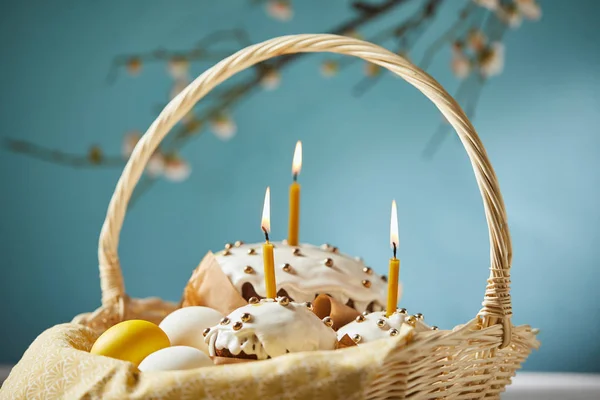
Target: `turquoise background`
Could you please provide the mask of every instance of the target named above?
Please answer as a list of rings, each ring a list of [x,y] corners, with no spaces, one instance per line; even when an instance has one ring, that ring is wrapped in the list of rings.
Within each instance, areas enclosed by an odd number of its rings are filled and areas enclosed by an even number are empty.
[[[457,139],[446,140],[432,161],[420,155],[441,117],[425,97],[401,80],[388,77],[362,97],[352,97],[352,87],[364,75],[359,62],[332,79],[321,78],[318,68],[325,55],[312,55],[284,70],[281,87],[273,92],[258,92],[232,113],[240,129],[234,140],[225,143],[208,132],[183,150],[183,156],[192,162],[193,174],[184,184],[162,181],[128,213],[121,237],[120,253],[128,294],[137,297],[156,295],[177,301],[188,277],[206,251],[235,240],[260,241],[259,221],[265,186],[271,185],[273,238],[285,236],[287,193],[294,142],[304,141],[302,240],[313,243],[332,242],[348,253],[361,255],[382,274],[388,258],[389,207],[392,197],[398,201],[401,237],[402,279],[406,291],[401,303],[412,312],[422,312],[428,321],[447,329],[467,321],[479,311],[488,273],[489,248],[482,204],[468,160]],[[600,371],[600,299],[598,294],[599,266],[600,123],[599,30],[600,1],[542,1],[543,19],[506,34],[507,64],[504,72],[485,87],[475,123],[498,174],[507,207],[514,244],[513,282],[514,322],[541,328],[542,347],[524,364],[527,370]],[[122,74],[114,85],[105,83],[111,60],[117,54],[151,51],[160,46],[184,50],[215,29],[245,27],[254,42],[283,34],[325,31],[353,14],[346,2],[296,1],[293,21],[278,22],[247,2],[71,1],[2,2],[0,14],[1,69],[0,78],[0,136],[26,139],[81,154],[95,142],[111,153],[120,153],[122,134],[133,129],[143,130],[152,122],[171,87],[163,64],[147,65],[138,79]],[[0,199],[1,303],[0,363],[14,363],[41,330],[99,306],[100,296],[96,254],[98,234],[121,169],[69,169],[1,150],[0,155]],[[413,53],[416,58],[453,21],[462,2],[447,2]],[[452,92],[459,85],[448,69],[449,49],[441,53],[429,72]],[[407,15],[414,6],[406,6],[368,26],[366,35]],[[195,76],[211,65],[199,63],[191,67]]]

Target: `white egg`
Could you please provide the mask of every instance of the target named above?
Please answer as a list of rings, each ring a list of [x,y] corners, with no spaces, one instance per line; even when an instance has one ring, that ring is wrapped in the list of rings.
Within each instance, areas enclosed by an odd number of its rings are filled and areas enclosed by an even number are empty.
[[[211,359],[201,351],[195,348],[187,346],[174,346],[162,349],[148,355],[138,366],[139,370],[143,372],[156,371],[187,370],[207,366],[214,365]]]
[[[172,346],[188,346],[196,348],[208,354],[207,344],[205,343],[203,333],[204,329],[212,327],[218,324],[223,317],[223,315],[212,308],[200,306],[192,306],[179,309],[165,317],[159,326],[167,335]]]

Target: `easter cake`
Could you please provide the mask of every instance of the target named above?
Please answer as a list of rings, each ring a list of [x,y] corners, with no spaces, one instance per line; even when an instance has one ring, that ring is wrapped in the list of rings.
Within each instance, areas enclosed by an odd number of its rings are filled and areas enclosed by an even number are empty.
[[[397,310],[389,316],[383,311],[368,313],[366,312],[360,315],[353,321],[340,328],[337,333],[339,339],[347,335],[357,344],[369,343],[379,339],[401,335],[403,336],[412,332],[418,332],[432,330],[437,330],[436,326],[430,327],[424,322],[422,314],[408,315],[406,309],[402,308]]]
[[[330,319],[326,318],[322,320],[314,314],[310,303],[291,302],[288,297],[279,297],[275,299],[265,299],[251,298],[248,305],[238,308],[222,319],[219,324],[204,331],[205,340],[208,346],[210,356],[263,360],[291,353],[306,351],[327,350],[334,350],[337,346],[337,338]]]
[[[301,303],[311,301],[319,294],[326,294],[360,312],[382,310],[386,300],[387,277],[377,274],[360,259],[341,253],[336,247],[326,244],[319,247],[307,244],[291,246],[283,242],[274,242],[274,252],[275,271],[278,290],[277,295],[289,297],[293,301]],[[227,244],[224,250],[215,254],[216,259],[223,272],[246,301],[253,297],[262,298],[267,297],[263,269],[262,244],[248,244],[238,241],[233,244]]]

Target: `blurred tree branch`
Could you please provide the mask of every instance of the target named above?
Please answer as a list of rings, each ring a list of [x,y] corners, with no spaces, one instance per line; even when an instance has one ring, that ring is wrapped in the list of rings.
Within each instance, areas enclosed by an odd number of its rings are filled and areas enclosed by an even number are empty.
[[[242,29],[231,29],[229,30],[221,30],[210,33],[199,41],[191,49],[184,51],[174,51],[160,48],[150,52],[133,54],[127,54],[115,56],[112,62],[107,78],[108,83],[114,83],[120,70],[124,67],[128,70],[130,74],[136,75],[141,72],[142,66],[154,62],[162,62],[183,61],[192,62],[196,61],[217,62],[230,55],[236,50],[210,50],[213,46],[233,41],[237,47],[242,47],[251,44],[247,33]]]
[[[522,16],[533,19],[539,18],[540,11],[535,0],[465,0],[465,5],[458,13],[456,21],[426,48],[420,66],[424,69],[429,67],[437,54],[448,46],[452,47],[452,71],[462,80],[454,97],[464,106],[469,117],[473,117],[481,92],[489,77],[502,71],[503,49],[499,44],[508,26],[517,27]],[[213,92],[207,102],[193,110],[174,128],[150,161],[148,168],[149,173],[144,175],[133,196],[130,206],[151,189],[157,181],[157,170],[170,180],[184,180],[191,169],[178,155],[179,151],[193,138],[210,128],[220,138],[227,139],[235,133],[236,126],[227,111],[262,88],[271,89],[278,85],[281,70],[306,54],[302,53],[280,57],[255,66],[250,74],[241,76],[235,83],[225,84]],[[236,49],[252,44],[247,32],[240,28],[211,32],[189,49],[178,51],[160,48],[149,52],[117,55],[111,62],[107,80],[113,84],[122,70],[133,76],[138,75],[146,64],[166,63],[174,83],[171,99],[189,83],[188,69],[191,62],[217,62],[233,53],[234,49],[222,49],[224,45],[234,45]],[[106,155],[99,146],[91,146],[86,153],[78,154],[49,148],[23,140],[7,139],[2,144],[7,150],[52,163],[78,168],[113,167],[122,168],[139,137],[128,133],[123,144],[123,155]],[[392,41],[391,47],[406,58],[438,13],[442,0],[428,0],[421,3],[414,13],[382,29],[368,40],[380,44]],[[350,3],[355,15],[330,29],[329,33],[360,37],[359,29],[381,16],[412,0],[383,0],[379,1],[357,1]],[[288,20],[292,14],[291,3],[287,0],[250,0],[251,4],[264,5],[271,16],[282,21]],[[362,95],[384,76],[375,64],[366,63],[364,71],[365,75],[352,90],[355,95]],[[424,157],[432,157],[448,134],[450,127],[445,121],[432,136],[423,153]],[[321,66],[322,75],[331,76],[359,59],[346,57],[327,60]],[[528,5],[528,9],[522,8],[521,3]]]
[[[424,70],[428,69],[436,54],[446,45],[454,41],[458,32],[468,26],[469,20],[475,8],[475,2],[468,2],[459,14],[459,18],[455,22],[446,32],[439,37],[427,48],[419,65]]]
[[[166,148],[172,150],[180,148],[191,138],[201,132],[200,129],[212,118],[220,112],[236,103],[240,98],[248,94],[253,90],[259,87],[261,81],[267,71],[279,71],[293,61],[307,55],[301,52],[300,54],[287,55],[278,58],[273,61],[264,63],[257,67],[257,73],[252,77],[226,90],[218,97],[222,100],[206,111],[201,116],[193,118],[193,124],[196,129],[186,129],[186,124],[181,127],[171,134],[172,139],[167,142]],[[340,24],[328,32],[335,34],[344,34],[348,32],[353,32],[360,27],[408,0],[388,0],[377,5],[367,13],[363,13],[352,19]],[[130,205],[134,205],[141,196],[146,193],[156,183],[156,179],[150,179],[146,178],[138,185],[144,190],[136,190],[131,200]]]
[[[475,111],[483,89],[488,80],[486,76],[481,74],[477,75],[471,74],[468,78],[462,81],[454,95],[455,100],[462,104],[466,115],[472,120],[475,118]],[[497,18],[484,14],[475,25],[481,27],[481,32],[485,32],[488,34],[487,41],[491,43],[500,43],[507,29],[507,25],[503,23]],[[431,159],[435,154],[446,138],[452,134],[452,128],[448,122],[444,119],[439,125],[435,133],[431,136],[422,153],[422,156],[427,159]],[[456,40],[460,43],[467,41],[470,33],[472,36],[474,31],[468,32],[463,32],[462,36],[452,36],[457,33],[451,28],[453,32],[451,36],[448,36],[447,40]],[[479,63],[483,60],[471,60],[472,63]],[[448,35],[447,32],[444,36]]]
[[[123,167],[123,160],[121,156],[105,156],[99,147],[95,145],[91,146],[87,154],[77,154],[54,150],[31,142],[21,140],[9,139],[5,139],[3,145],[8,150],[15,153],[25,154],[31,157],[45,161],[66,166],[80,168],[111,167]]]
[[[389,39],[396,39],[397,43],[396,49],[396,53],[406,56],[410,48],[414,46],[424,31],[426,26],[435,16],[440,4],[440,0],[429,0],[423,7],[419,9],[410,17],[400,24],[389,29],[368,40],[374,43],[380,43]],[[361,96],[377,82],[383,75],[379,67],[372,65],[367,65],[366,70],[367,76],[363,77],[355,86],[353,90],[354,95]],[[354,58],[351,60],[358,60]]]

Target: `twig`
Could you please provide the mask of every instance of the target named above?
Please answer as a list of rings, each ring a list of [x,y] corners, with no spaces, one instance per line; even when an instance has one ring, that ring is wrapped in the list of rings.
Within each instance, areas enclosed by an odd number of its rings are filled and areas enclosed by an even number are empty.
[[[355,1],[352,5],[353,9],[354,9],[368,15],[369,14],[374,14],[378,12],[377,6],[373,5],[372,4],[360,1]]]
[[[418,10],[408,19],[402,23],[395,26],[389,27],[373,36],[369,37],[367,41],[374,43],[383,43],[390,39],[397,38],[402,38],[405,34],[409,34],[412,27],[416,28],[427,19],[433,17],[441,0],[430,0],[427,4]],[[360,59],[353,57],[343,57],[336,61],[340,69],[342,69],[356,62],[360,61]],[[359,85],[363,85],[360,82]]]
[[[465,113],[469,119],[474,120],[476,109],[482,92],[484,87],[488,80],[480,75],[473,74],[470,78],[462,81],[454,97],[459,102],[465,95],[470,85],[473,86],[471,82],[475,82],[474,86],[467,98],[467,104],[465,108]],[[427,159],[431,159],[438,150],[452,128],[448,123],[441,123],[426,145],[421,155]],[[484,14],[481,25],[483,30],[487,33],[490,41],[501,41],[507,29],[506,25],[493,15],[489,15],[486,19]]]
[[[46,148],[26,141],[6,139],[3,144],[6,149],[50,162],[74,167],[121,166],[125,163],[119,156],[103,156],[100,162],[92,162],[87,155],[78,155]],[[230,56],[231,52],[225,54],[210,52],[196,46],[191,50],[184,52],[174,52],[161,49],[148,53],[116,56],[113,61],[109,75],[117,73],[119,67],[123,66],[128,59],[137,58],[145,62],[170,60],[176,57],[184,57],[189,60],[203,60],[211,58],[215,61],[219,61],[226,56]],[[250,92],[259,84],[262,77],[260,73],[245,82],[241,83],[234,88],[222,91],[219,102],[211,108],[212,112],[206,113],[197,122],[198,127],[204,126],[208,119],[214,117],[215,113],[222,110],[226,106],[232,106],[242,95]],[[361,14],[332,29],[331,33],[339,34],[353,30],[371,21],[377,17],[404,3],[409,0],[387,0],[375,6],[376,12],[365,14]],[[207,38],[218,41],[224,39],[236,38],[239,43],[247,44],[249,41],[246,33],[240,29],[236,29],[229,31],[220,31],[209,35]],[[303,54],[281,57],[269,64],[271,68],[280,69]],[[194,136],[194,132],[185,127],[180,127],[173,137],[184,142],[183,138]],[[201,47],[208,40],[205,38],[198,43]],[[231,96],[233,90],[237,92],[236,96]],[[178,144],[172,148],[178,148]]]
[[[141,64],[139,65],[155,62],[161,62],[180,59],[190,61],[204,61],[217,62],[233,53],[230,51],[221,51],[217,52],[204,50],[205,49],[195,48],[189,51],[175,51],[159,50],[147,53],[128,56],[120,56],[116,57],[111,67],[107,76],[107,84],[113,84],[116,80],[119,69],[133,62]]]
[[[238,45],[242,46],[246,46],[250,44],[248,33],[244,30],[240,28],[235,29],[217,31],[209,34],[196,43],[196,48],[207,48],[218,43],[223,41],[229,38],[233,39]]]
[[[449,123],[444,122],[439,125],[437,130],[431,137],[423,151],[422,156],[427,159],[431,159],[435,154],[445,139],[450,136],[449,134],[453,128]],[[480,76],[475,79],[476,83],[473,88],[469,96],[468,104],[465,108],[465,113],[470,120],[473,120],[475,116],[475,111],[482,91],[487,80]],[[462,83],[455,97],[458,101],[465,89]]]
[[[107,81],[110,85],[115,82],[119,70],[125,66],[130,66],[133,62],[140,67],[144,64],[156,62],[162,62],[172,60],[201,61],[206,61],[217,62],[231,54],[231,51],[209,51],[208,49],[216,44],[232,40],[239,46],[246,46],[249,42],[247,33],[243,30],[239,29],[221,30],[217,31],[210,34],[201,39],[194,47],[189,50],[183,51],[170,51],[162,48],[149,52],[143,53],[123,54],[114,57],[107,77]]]
[[[191,139],[198,136],[212,119],[224,110],[232,107],[255,92],[267,72],[273,69],[280,70],[305,54],[295,54],[280,57],[256,67],[254,74],[229,87],[225,86],[213,100],[211,107],[198,113],[191,123],[179,124],[163,146],[164,151],[177,151]],[[143,63],[166,61],[181,59],[188,61],[219,61],[232,52],[208,50],[212,45],[232,40],[243,46],[250,44],[247,33],[241,29],[214,32],[201,40],[194,47],[185,51],[169,51],[162,49],[146,53],[116,56],[113,61],[110,74],[116,75],[120,67],[129,66],[132,60]],[[5,145],[8,149],[52,162],[75,167],[122,166],[124,162],[120,157],[107,157],[101,154],[99,148],[93,148],[94,151],[87,155],[77,155],[48,149],[23,141],[8,141],[14,145]],[[422,33],[423,22],[432,18],[441,0],[429,0],[413,17],[399,25],[386,30],[371,39],[379,42],[392,38],[407,38],[402,45],[409,46],[407,35],[414,33],[413,41],[417,41]],[[398,6],[408,2],[408,0],[387,0],[375,4],[360,2],[354,4],[359,12],[352,18],[331,29],[329,33],[342,34],[353,31]],[[157,179],[144,176],[132,198],[130,207],[151,190]]]
[[[372,76],[367,76],[362,78],[353,88],[352,93],[355,97],[359,97],[363,95],[377,83],[381,78],[385,74],[381,73],[376,74],[378,75]]]
[[[202,114],[202,116],[196,119],[199,126],[202,127],[220,112],[238,102],[243,96],[251,94],[258,86],[266,69],[258,70],[263,72],[260,72],[245,82],[238,83],[233,87],[223,91],[219,97],[221,101]],[[333,29],[330,33],[339,34],[353,30],[375,18],[375,17],[408,0],[388,0],[377,7],[378,9],[377,13],[363,14],[359,17]],[[194,131],[186,130],[185,126],[182,126],[172,135],[173,139],[163,147],[173,150],[180,148],[193,137],[199,136]],[[269,64],[269,68],[280,70],[293,61],[305,55],[306,54],[294,54],[278,58]],[[145,183],[141,191],[136,190],[134,194],[136,201],[154,186],[154,180],[150,183]]]
[[[220,98],[225,100],[214,106],[201,117],[197,120],[202,126],[219,112],[228,107],[232,106],[244,95],[250,94],[259,84],[265,71],[269,69],[281,70],[291,62],[305,55],[304,53],[283,56],[268,64],[268,68],[260,70],[258,74],[244,82],[238,84],[233,88],[224,91]],[[340,34],[351,31],[369,22],[378,16],[407,1],[408,0],[388,0],[376,6],[378,12],[372,13],[362,14],[354,19],[340,25],[332,29],[329,33]],[[175,134],[174,144],[170,143],[169,147],[180,147],[192,135],[179,132]],[[235,91],[235,95],[230,94]]]
[[[123,167],[125,163],[121,157],[113,156],[105,156],[97,146],[92,146],[87,154],[83,155],[60,151],[35,144],[27,141],[11,139],[4,139],[3,146],[10,151],[17,153],[24,154],[33,158],[56,164],[80,168],[109,167]]]
[[[445,44],[455,39],[457,33],[468,24],[468,20],[476,6],[474,2],[470,0],[468,0],[468,4],[459,12],[459,17],[451,27],[428,47],[419,65],[424,70],[428,69],[434,57]]]
[[[397,38],[401,41],[397,52],[403,52],[408,48],[414,45],[420,37],[427,22],[431,21],[435,15],[441,0],[429,0],[423,7],[418,10],[410,17],[401,24],[395,27],[389,28],[370,39],[371,42],[378,43],[390,38]],[[370,89],[384,76],[380,73],[374,76],[363,77],[353,88],[353,95],[357,97],[364,95]],[[411,44],[409,38],[412,33],[416,33]],[[356,57],[350,60],[357,61]]]
[[[476,108],[478,104],[482,91],[487,80],[484,78],[480,78],[479,83],[473,91],[473,92],[466,107],[465,112],[469,119],[474,119],[475,115]]]
[[[441,0],[430,0],[421,10],[421,11],[408,20],[405,25],[400,29],[396,30],[395,34],[397,38],[400,38],[402,43],[401,50],[407,50],[407,49],[415,46],[417,42],[423,35],[425,26],[432,21],[438,11]]]
[[[422,157],[428,160],[432,159],[435,154],[447,136],[451,129],[451,127],[447,123],[443,123],[438,125],[438,127],[436,131],[430,138],[422,152]]]

